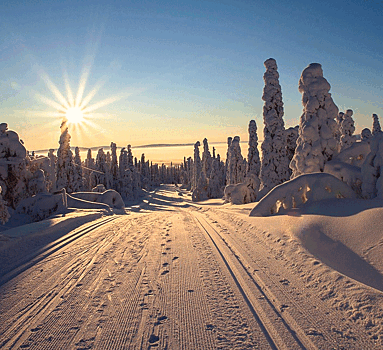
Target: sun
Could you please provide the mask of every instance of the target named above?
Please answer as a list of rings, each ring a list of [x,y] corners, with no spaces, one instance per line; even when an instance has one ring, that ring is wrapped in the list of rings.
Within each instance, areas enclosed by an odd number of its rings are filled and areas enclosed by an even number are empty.
[[[66,110],[65,114],[66,120],[67,118],[68,123],[75,124],[79,124],[85,121],[84,116],[83,110],[79,107],[70,107]]]

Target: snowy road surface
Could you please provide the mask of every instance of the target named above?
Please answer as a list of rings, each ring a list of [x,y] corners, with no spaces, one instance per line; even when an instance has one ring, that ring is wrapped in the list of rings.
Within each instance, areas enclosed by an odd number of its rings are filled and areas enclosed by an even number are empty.
[[[246,213],[230,210],[227,206],[195,204],[190,202],[190,198],[175,187],[165,186],[152,193],[128,215],[103,217],[72,230],[37,252],[30,251],[30,256],[0,279],[0,349],[9,349],[380,349],[368,328],[354,321],[347,313],[348,309],[339,307],[339,303],[329,302],[332,297],[331,291],[317,288],[309,278],[318,282],[308,269],[307,255],[302,255],[297,242],[291,239],[270,240],[270,234],[256,225],[256,218],[249,218]],[[340,278],[338,274],[325,267],[334,279]],[[312,269],[321,263],[311,258]]]

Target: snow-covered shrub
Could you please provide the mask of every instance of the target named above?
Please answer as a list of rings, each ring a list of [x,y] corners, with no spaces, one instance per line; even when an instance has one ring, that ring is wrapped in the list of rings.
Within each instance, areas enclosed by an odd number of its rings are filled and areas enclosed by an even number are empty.
[[[101,193],[105,192],[106,190],[105,186],[103,184],[100,184],[96,185],[96,186],[92,188],[92,192],[96,192]]]
[[[349,109],[343,114],[343,118],[340,125],[340,134],[341,132],[340,141],[340,151],[342,151],[349,147],[354,143],[356,142],[356,136],[354,135],[353,134],[355,130],[354,121],[352,117],[353,113],[354,112],[350,109]]]
[[[303,113],[300,120],[299,129],[299,135],[297,141],[297,147],[293,158],[290,164],[292,171],[292,177],[307,173],[316,172],[322,172],[324,169],[324,164],[329,160],[337,153],[338,145],[336,137],[338,127],[335,119],[338,114],[338,108],[334,103],[329,92],[331,86],[324,77],[321,65],[317,63],[313,63],[303,70],[299,83],[299,90],[302,94]]]
[[[335,198],[358,198],[357,194],[346,184],[332,175],[324,173],[311,173],[302,175],[275,187],[264,197],[256,205],[251,212],[249,216],[267,216],[279,213],[288,213],[290,209],[300,208],[306,204],[326,199]]]
[[[44,193],[39,193],[36,195],[22,200],[16,208],[15,213],[19,214],[29,215],[32,221],[40,221],[45,219],[55,213],[60,212],[66,209],[66,192],[64,187],[63,192],[58,194]]]
[[[244,183],[242,183],[227,185],[224,190],[224,196],[225,202],[230,202],[233,204],[244,204],[254,202],[256,199],[260,183],[259,179],[254,173],[250,173],[246,179]]]
[[[8,208],[5,201],[3,200],[2,195],[2,189],[0,185],[0,220],[3,225],[9,220],[10,216],[8,209]]]
[[[264,140],[261,145],[262,153],[262,159],[260,172],[261,188],[265,192],[290,178],[289,165],[289,161],[287,157],[286,146],[286,137],[283,117],[284,113],[283,107],[281,87],[279,83],[279,74],[277,70],[277,65],[275,60],[271,58],[264,62],[266,69],[263,79],[265,83],[262,99],[264,100],[263,112],[264,126]]]
[[[71,197],[83,200],[84,201],[102,203],[106,204],[114,209],[123,209],[125,206],[124,202],[121,196],[117,191],[113,190],[107,190],[101,193],[99,192],[81,192],[71,193]]]
[[[259,177],[260,167],[261,166],[258,148],[257,126],[255,120],[251,120],[249,123],[248,129],[249,137],[248,147],[247,170],[247,174],[250,173],[254,174]]]
[[[367,156],[365,161],[362,166],[361,170],[363,179],[362,190],[363,197],[368,198],[373,198],[377,196],[379,198],[383,198],[383,138],[383,133],[380,132],[375,134],[370,143],[371,151]]]
[[[360,167],[362,167],[363,164],[366,159],[367,155],[371,152],[371,148],[369,142],[365,142],[361,141],[363,142],[356,142],[351,145],[351,146],[340,152],[340,153],[333,157],[333,160],[335,160],[355,166]]]
[[[348,163],[342,162],[336,159],[333,159],[325,164],[324,172],[330,174],[334,176],[345,183],[353,189],[358,195],[362,195],[362,183],[363,179],[362,177],[361,168],[356,165],[352,165]]]

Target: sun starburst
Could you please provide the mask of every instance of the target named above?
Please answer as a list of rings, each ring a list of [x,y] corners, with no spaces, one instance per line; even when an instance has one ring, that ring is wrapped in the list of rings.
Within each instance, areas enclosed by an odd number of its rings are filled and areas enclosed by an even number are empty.
[[[80,139],[86,135],[99,133],[103,130],[93,121],[100,118],[106,118],[105,113],[96,113],[97,110],[114,102],[119,100],[122,96],[115,96],[91,103],[97,93],[103,85],[100,81],[97,85],[86,94],[85,94],[87,82],[91,68],[88,66],[83,68],[80,79],[77,94],[74,94],[69,81],[68,72],[64,70],[63,75],[66,93],[62,93],[45,72],[40,71],[40,76],[55,98],[50,98],[41,94],[37,93],[36,96],[40,101],[56,110],[50,114],[54,116],[66,121],[72,132]],[[88,132],[92,129],[97,132]]]

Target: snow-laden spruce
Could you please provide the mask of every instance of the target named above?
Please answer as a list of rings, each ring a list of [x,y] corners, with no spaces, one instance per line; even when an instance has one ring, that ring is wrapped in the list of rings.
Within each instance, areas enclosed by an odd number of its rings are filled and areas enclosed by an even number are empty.
[[[361,141],[364,142],[370,142],[370,141],[372,138],[372,134],[369,128],[364,128],[361,132]]]
[[[353,113],[352,109],[348,109],[343,115],[343,117],[340,126],[340,135],[341,133],[340,140],[340,151],[342,151],[349,147],[355,142],[356,142],[356,137],[357,136],[353,135],[355,130],[354,121],[352,117]]]
[[[295,154],[290,164],[292,171],[292,178],[302,174],[316,172],[323,172],[325,163],[329,160],[337,153],[338,143],[335,137],[338,129],[337,123],[335,120],[338,114],[338,108],[334,103],[329,92],[331,86],[323,76],[323,71],[321,65],[317,63],[313,63],[303,70],[299,83],[299,90],[302,94],[303,113],[300,120],[299,129],[299,134]]]
[[[257,175],[255,176],[259,176],[260,168],[260,160],[258,148],[258,144],[257,127],[255,120],[251,120],[249,123],[248,129],[249,137],[248,147],[247,170],[247,174],[251,173]]]
[[[366,159],[361,168],[363,180],[362,187],[362,193],[364,198],[373,198],[377,197],[381,199],[383,198],[383,132],[377,132],[370,142],[371,152],[367,155]]]
[[[209,150],[208,141],[206,138],[204,138],[203,143],[202,163],[202,171],[204,174],[207,179],[210,175],[212,163],[212,157]]]
[[[194,146],[194,162],[192,182],[192,201],[198,201],[207,199],[208,185],[207,180],[205,175],[202,171],[202,164],[200,156],[199,146],[201,142],[197,141]]]
[[[275,60],[271,58],[264,62],[266,69],[263,79],[265,83],[262,99],[264,100],[263,112],[264,128],[264,140],[261,145],[262,153],[262,160],[260,172],[261,188],[264,193],[281,183],[290,179],[289,164],[286,149],[286,139],[285,128],[283,118],[284,112],[283,107],[281,87],[279,83],[279,74],[277,70],[277,65]]]
[[[228,151],[227,153],[228,157],[226,161],[226,185],[233,184],[237,184],[243,182],[245,176],[246,168],[246,164],[241,153],[240,142],[240,136],[236,136],[232,139],[230,136],[228,139]]]
[[[378,115],[377,114],[373,114],[372,117],[373,119],[372,134],[374,137],[377,134],[382,132],[380,124]]]
[[[73,191],[76,192],[84,190],[83,182],[83,178],[82,165],[81,160],[79,147],[75,147],[74,167],[73,186]]]
[[[298,136],[299,125],[294,127],[291,127],[285,130],[286,138],[286,152],[289,163],[290,163],[295,153],[296,145],[296,143]],[[291,176],[291,168],[289,172]]]
[[[61,131],[59,142],[60,146],[57,152],[56,178],[56,183],[57,189],[65,188],[68,193],[73,192],[74,178],[75,168],[72,151],[70,149],[70,141],[71,137],[68,128],[67,122],[64,118],[60,127]]]

